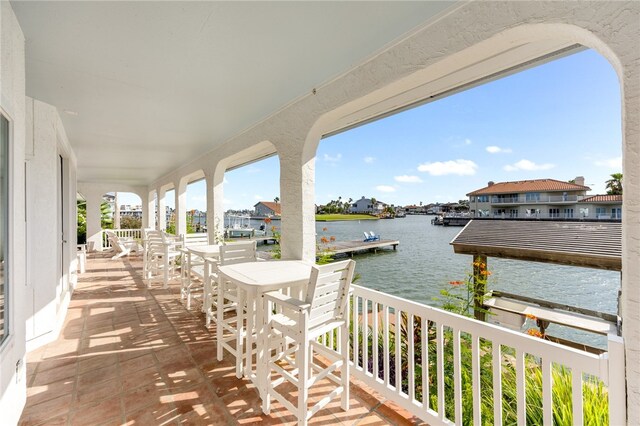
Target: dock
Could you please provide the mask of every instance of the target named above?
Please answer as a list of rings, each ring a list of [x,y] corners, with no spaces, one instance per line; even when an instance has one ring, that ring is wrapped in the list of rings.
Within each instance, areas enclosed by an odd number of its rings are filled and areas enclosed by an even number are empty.
[[[326,245],[327,249],[333,253],[338,254],[345,254],[351,256],[357,252],[362,252],[367,251],[372,252],[376,252],[380,249],[391,247],[395,250],[399,244],[399,240],[387,240],[367,241],[340,241],[332,242]]]

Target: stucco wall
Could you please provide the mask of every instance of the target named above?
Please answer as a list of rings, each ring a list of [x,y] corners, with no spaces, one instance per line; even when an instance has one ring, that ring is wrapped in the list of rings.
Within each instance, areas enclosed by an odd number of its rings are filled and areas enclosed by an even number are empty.
[[[9,2],[3,1],[0,4],[0,107],[10,121],[10,138],[9,245],[8,273],[9,303],[8,319],[10,330],[10,336],[0,349],[0,405],[1,421],[4,425],[17,423],[26,399],[25,332],[26,314],[22,308],[25,302],[25,272],[24,257],[25,247],[24,239],[25,235],[24,186],[25,111],[25,82],[24,39],[23,35]]]

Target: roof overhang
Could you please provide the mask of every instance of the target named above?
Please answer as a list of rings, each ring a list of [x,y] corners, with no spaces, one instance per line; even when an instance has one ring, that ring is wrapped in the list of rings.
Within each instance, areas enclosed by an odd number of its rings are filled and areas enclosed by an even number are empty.
[[[451,241],[455,254],[482,255],[492,257],[566,265],[618,271],[622,269],[621,255],[622,227],[621,222],[597,221],[557,221],[537,220],[474,219]]]

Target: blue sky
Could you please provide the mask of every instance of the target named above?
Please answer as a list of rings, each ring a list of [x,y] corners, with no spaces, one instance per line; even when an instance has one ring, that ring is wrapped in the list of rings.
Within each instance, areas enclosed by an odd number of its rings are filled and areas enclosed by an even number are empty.
[[[594,51],[587,50],[383,119],[322,140],[317,151],[316,168],[316,203],[323,204],[338,197],[349,198],[372,197],[396,205],[454,201],[465,198],[465,194],[485,186],[490,179],[497,182],[528,179],[549,178],[568,180],[582,175],[592,194],[605,192],[604,183],[611,173],[621,172],[621,133],[620,90],[616,74],[606,60]],[[279,167],[277,157],[271,158],[225,173],[225,208],[250,208],[259,200],[272,200],[279,195]],[[204,181],[188,186],[187,208],[206,209]],[[173,206],[173,199],[166,204]]]

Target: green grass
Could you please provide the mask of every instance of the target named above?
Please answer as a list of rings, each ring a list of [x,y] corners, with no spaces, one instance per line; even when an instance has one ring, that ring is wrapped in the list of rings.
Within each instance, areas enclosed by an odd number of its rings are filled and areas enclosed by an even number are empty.
[[[363,214],[316,214],[316,221],[320,222],[331,221],[337,221],[358,220],[377,220],[378,218],[374,216]]]

